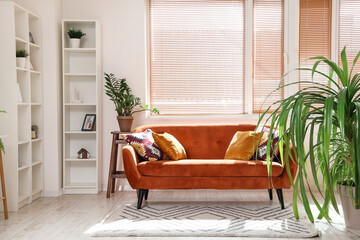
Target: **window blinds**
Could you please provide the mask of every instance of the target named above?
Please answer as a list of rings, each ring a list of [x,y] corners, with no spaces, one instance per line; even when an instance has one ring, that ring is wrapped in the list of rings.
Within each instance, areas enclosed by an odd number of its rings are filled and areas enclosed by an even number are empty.
[[[346,45],[348,65],[350,69],[352,65],[352,62],[357,54],[360,50],[360,13],[359,15],[360,7],[360,0],[340,0],[339,21],[339,63],[341,63],[341,59],[340,55],[342,48]],[[352,76],[355,73],[360,72],[360,65],[359,60],[353,71]]]
[[[322,56],[330,58],[331,44],[331,0],[300,0],[299,45],[299,55],[300,67],[311,69],[316,60],[306,60],[309,58],[317,56]],[[309,71],[300,71],[299,73],[300,81],[312,81],[312,73]],[[328,79],[315,73],[314,78],[314,82],[316,82],[328,85]],[[320,64],[316,70],[326,73],[330,72],[326,64]],[[311,83],[302,83],[298,85],[300,89],[311,86]]]
[[[284,20],[284,5],[283,0],[254,0],[253,17],[253,55],[254,59],[253,66],[253,113],[263,112],[271,104],[283,97],[283,91],[279,91],[271,95],[263,106],[262,105],[268,95],[278,87],[280,80],[283,75],[284,64],[283,63],[284,48],[283,44]]]
[[[150,32],[150,105],[159,109],[162,114],[169,115],[234,114],[244,113],[244,0],[150,0],[149,10]]]

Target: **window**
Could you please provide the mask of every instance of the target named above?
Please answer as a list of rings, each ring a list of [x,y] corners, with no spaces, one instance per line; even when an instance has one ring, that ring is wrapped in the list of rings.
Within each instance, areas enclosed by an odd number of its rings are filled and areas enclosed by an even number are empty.
[[[253,41],[253,56],[254,60],[253,67],[253,112],[256,113],[263,112],[271,104],[283,98],[283,91],[281,90],[270,95],[267,100],[266,97],[274,90],[278,88],[280,80],[284,73],[284,58],[284,43],[283,39],[284,29],[284,22],[283,18],[284,12],[282,0],[254,0]],[[262,106],[265,100],[264,106]]]
[[[244,113],[244,62],[245,2],[241,0],[234,1],[230,0],[150,0],[150,85],[150,104],[159,109],[162,114],[171,115],[230,114],[239,114]]]
[[[261,107],[268,94],[278,87],[279,82],[284,73],[284,0],[153,0],[149,0],[149,28],[150,50],[149,64],[150,92],[150,104],[159,109],[163,115],[219,115],[223,114],[232,115],[245,113],[245,104],[252,104],[251,108],[246,110],[256,114],[266,109],[267,105]],[[245,39],[253,43],[252,56],[246,55],[245,48]],[[271,96],[266,104],[279,100],[283,97],[283,92],[279,91]],[[245,76],[245,65],[250,66],[249,71]],[[251,20],[246,17],[249,13],[253,16]]]
[[[300,67],[307,68],[312,68],[315,61],[306,59],[316,56],[322,56],[330,58],[331,46],[331,0],[300,0],[300,10],[299,33],[299,55]],[[300,71],[299,74],[300,81],[311,81],[312,77],[312,73],[309,71]],[[317,74],[314,74],[314,82],[317,82],[328,85],[328,79]],[[325,73],[329,72],[327,64],[318,65],[318,70]],[[303,83],[298,86],[302,89],[311,85],[311,83]]]
[[[349,68],[351,68],[352,62],[356,55],[360,49],[360,16],[359,12],[360,8],[360,0],[340,0],[339,21],[339,63],[341,63],[341,59],[340,55],[342,48],[346,45],[347,56]],[[360,72],[360,66],[359,61],[354,70],[352,75],[357,72]]]

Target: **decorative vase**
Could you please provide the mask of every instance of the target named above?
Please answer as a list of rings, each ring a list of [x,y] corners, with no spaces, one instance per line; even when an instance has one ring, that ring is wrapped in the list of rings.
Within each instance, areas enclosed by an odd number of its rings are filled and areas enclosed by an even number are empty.
[[[26,66],[26,58],[24,57],[17,57],[16,59],[17,67],[21,68],[25,68]]]
[[[360,209],[355,209],[352,202],[352,197],[350,196],[348,186],[339,185],[338,188],[341,201],[344,215],[345,223],[346,227],[352,229],[356,230],[360,230],[360,220],[359,222],[360,216]],[[352,187],[353,195],[354,197],[355,193],[355,187]]]
[[[75,38],[71,38],[70,41],[70,48],[80,48],[80,43],[81,39]]]
[[[134,117],[132,116],[117,116],[117,118],[119,126],[121,132],[130,132]]]

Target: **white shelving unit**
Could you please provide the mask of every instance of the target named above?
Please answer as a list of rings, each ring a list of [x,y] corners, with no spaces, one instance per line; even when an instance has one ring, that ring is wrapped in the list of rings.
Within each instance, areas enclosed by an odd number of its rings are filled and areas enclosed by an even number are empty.
[[[63,20],[62,28],[63,44],[63,129],[63,185],[65,194],[98,194],[101,190],[101,174],[102,164],[99,160],[101,145],[101,95],[102,83],[101,52],[101,31],[99,22],[95,20]],[[81,44],[80,48],[70,48],[67,33],[68,28],[78,28],[87,34],[81,40]],[[94,131],[81,131],[84,118],[86,114],[96,114],[96,122]],[[90,152],[90,159],[77,159],[77,153],[82,147]],[[74,101],[73,95],[76,88],[79,92],[81,103]]]
[[[6,185],[9,209],[11,211],[16,211],[21,207],[32,202],[43,195],[43,102],[42,64],[41,33],[41,21],[39,17],[18,5],[9,1],[4,2],[0,2],[0,28],[3,33],[1,37],[0,52],[0,109],[9,112],[0,117],[0,134],[5,134],[10,136],[5,141],[6,152],[4,158]],[[30,54],[27,60],[25,68],[20,68],[16,66],[16,50],[24,49]],[[31,139],[31,125],[37,125],[39,129],[39,135],[37,139]],[[22,96],[22,102],[18,102],[18,85]],[[31,32],[35,43],[30,43],[29,32]],[[30,61],[35,68],[31,70]]]

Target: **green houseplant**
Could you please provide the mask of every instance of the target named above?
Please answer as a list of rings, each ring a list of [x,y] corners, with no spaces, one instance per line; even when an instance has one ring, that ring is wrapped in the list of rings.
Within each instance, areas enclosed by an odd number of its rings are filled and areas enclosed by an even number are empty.
[[[313,84],[302,89],[289,97],[274,103],[260,116],[258,126],[264,119],[270,125],[270,129],[278,128],[280,132],[280,140],[278,144],[282,161],[287,166],[290,161],[297,161],[299,168],[298,174],[294,181],[290,178],[294,189],[292,202],[295,218],[299,218],[297,202],[298,198],[302,203],[310,221],[315,221],[310,207],[309,199],[313,200],[320,212],[318,218],[325,218],[330,222],[329,211],[330,204],[339,213],[335,196],[336,188],[341,188],[340,194],[348,194],[352,200],[349,207],[342,201],[345,215],[345,208],[350,208],[350,212],[360,218],[360,104],[360,73],[354,73],[354,67],[360,56],[360,51],[349,67],[346,55],[346,46],[341,53],[342,67],[322,56],[309,58],[316,61],[312,68],[298,68],[299,71],[311,71],[312,77],[316,74],[327,79],[329,83],[328,85],[315,82],[311,80],[300,82]],[[269,173],[271,174],[271,165],[273,156],[270,155],[270,140],[267,150],[267,158]],[[317,68],[319,64],[325,64],[330,67],[329,73],[319,72]],[[358,228],[359,224],[350,223],[347,219],[355,216],[344,216],[347,227]],[[296,146],[294,159],[288,148],[283,148],[283,144]],[[274,92],[293,84],[298,84],[299,82],[281,85]],[[310,178],[314,181],[315,189],[311,189]],[[320,194],[322,201],[315,197],[317,190]],[[271,106],[276,106],[274,111],[269,112]],[[307,145],[306,136],[310,137]],[[321,176],[323,177],[321,188]]]
[[[119,125],[121,131],[126,132],[130,131],[133,120],[133,115],[134,113],[148,110],[153,112],[159,114],[159,112],[156,108],[150,109],[149,105],[141,106],[141,100],[139,97],[135,97],[131,92],[131,90],[127,83],[125,78],[121,79],[116,78],[115,74],[109,73],[111,74],[104,73],[105,77],[105,93],[115,105],[115,110],[117,113],[117,118]],[[139,106],[140,110],[135,108]]]
[[[80,48],[80,42],[82,37],[87,35],[81,29],[71,28],[67,30],[67,33],[70,39],[70,44],[71,48]]]
[[[24,68],[26,67],[26,58],[29,54],[28,53],[25,49],[19,49],[21,50],[16,50],[16,59],[17,67]]]

